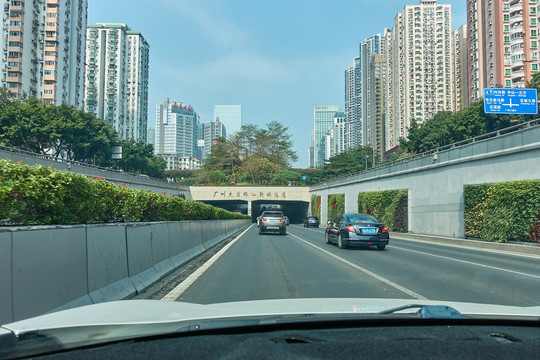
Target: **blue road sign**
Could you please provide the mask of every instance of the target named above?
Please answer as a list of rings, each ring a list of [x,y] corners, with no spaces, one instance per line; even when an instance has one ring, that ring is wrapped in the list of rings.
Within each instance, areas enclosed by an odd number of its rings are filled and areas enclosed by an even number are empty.
[[[496,113],[519,114],[538,114],[537,99],[537,89],[517,89],[495,88],[486,88],[484,91],[484,109],[485,113]]]
[[[306,175],[302,176],[302,180],[306,180],[308,178],[305,176]]]

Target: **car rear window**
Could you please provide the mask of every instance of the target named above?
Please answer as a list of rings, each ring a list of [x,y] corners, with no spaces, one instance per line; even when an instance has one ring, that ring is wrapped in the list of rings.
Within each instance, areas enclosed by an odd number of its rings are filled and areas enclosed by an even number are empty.
[[[360,215],[350,215],[346,218],[346,222],[356,224],[354,223],[360,224],[365,223],[378,224],[381,222],[376,219],[370,216]]]
[[[316,217],[308,217],[308,220],[318,220],[318,218]]]
[[[283,217],[283,214],[280,212],[266,212],[261,216],[266,217]]]

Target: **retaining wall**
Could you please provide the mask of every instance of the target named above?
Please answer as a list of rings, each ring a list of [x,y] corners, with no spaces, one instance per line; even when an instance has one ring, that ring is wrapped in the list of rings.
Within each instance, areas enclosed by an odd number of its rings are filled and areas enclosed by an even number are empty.
[[[195,221],[58,226],[6,227],[0,229],[0,325],[49,312],[85,305],[128,298],[155,282],[174,269],[226,238],[251,224],[251,220],[218,220],[214,221]]]

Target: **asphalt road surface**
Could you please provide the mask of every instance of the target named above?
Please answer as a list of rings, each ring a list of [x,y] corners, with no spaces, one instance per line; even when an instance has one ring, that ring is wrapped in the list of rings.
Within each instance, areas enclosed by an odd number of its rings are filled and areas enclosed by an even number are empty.
[[[219,258],[211,260],[167,296],[167,300],[174,300],[205,304],[210,303],[251,300],[288,298],[341,297],[421,299],[471,302],[526,306],[540,305],[540,257],[513,254],[463,247],[436,244],[400,239],[394,236],[384,251],[368,248],[341,249],[324,243],[324,228],[306,228],[296,225],[289,225],[287,235],[258,235],[258,227],[252,226],[242,235],[221,250]]]

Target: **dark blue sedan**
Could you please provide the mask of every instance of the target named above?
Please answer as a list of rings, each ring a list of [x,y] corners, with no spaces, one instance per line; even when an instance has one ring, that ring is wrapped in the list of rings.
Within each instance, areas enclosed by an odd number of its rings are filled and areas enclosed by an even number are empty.
[[[349,213],[338,216],[333,221],[329,221],[325,233],[325,241],[327,244],[336,243],[340,249],[349,246],[375,246],[380,250],[384,250],[389,241],[389,235],[388,228],[378,220],[369,215],[363,214],[353,214]]]

